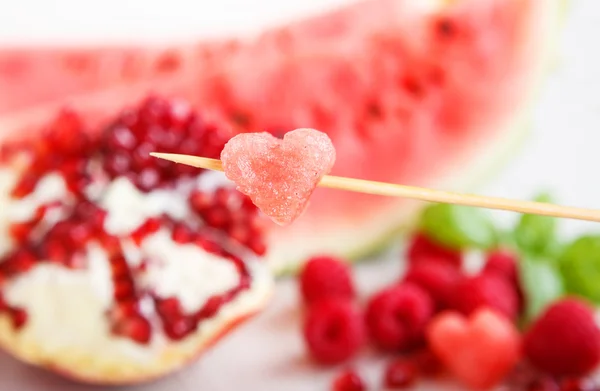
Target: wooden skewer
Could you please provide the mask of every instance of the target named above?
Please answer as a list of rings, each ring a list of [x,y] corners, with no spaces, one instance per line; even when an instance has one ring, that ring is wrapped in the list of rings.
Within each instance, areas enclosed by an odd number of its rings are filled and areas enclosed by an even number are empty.
[[[335,176],[324,176],[318,186],[323,187],[366,193],[376,195],[400,197],[425,201],[477,207],[515,212],[527,214],[532,214],[589,221],[600,222],[600,210],[563,206],[541,202],[515,200],[497,197],[492,197],[436,190],[418,187]],[[161,153],[150,153],[155,157],[186,165],[212,170],[223,171],[222,165],[220,160],[188,155]]]

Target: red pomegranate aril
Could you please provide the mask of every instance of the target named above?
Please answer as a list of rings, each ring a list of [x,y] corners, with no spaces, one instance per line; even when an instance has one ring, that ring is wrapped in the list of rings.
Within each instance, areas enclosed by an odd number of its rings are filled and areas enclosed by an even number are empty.
[[[27,250],[23,249],[19,249],[11,255],[5,258],[4,262],[0,263],[0,270],[1,270],[8,275],[13,276],[17,274],[25,272],[31,269],[35,265],[36,261],[36,257],[32,253]]]
[[[10,311],[10,315],[12,322],[13,328],[18,329],[25,325],[27,321],[28,317],[27,313],[24,309],[20,308],[11,308]]]
[[[27,222],[22,223],[13,223],[9,228],[9,234],[14,241],[20,244],[26,242],[29,238],[32,232],[36,227],[37,223]]]
[[[356,372],[352,370],[348,370],[338,375],[334,380],[332,387],[332,391],[365,391],[366,387],[362,379]]]
[[[216,314],[219,309],[224,302],[221,297],[216,296],[209,298],[200,311],[196,314],[196,319],[200,320],[204,319],[209,318]]]
[[[256,254],[260,256],[264,255],[266,253],[267,249],[266,243],[264,242],[262,238],[255,237],[251,237],[247,245],[249,248],[251,250]]]
[[[415,383],[418,377],[418,371],[415,365],[407,359],[397,359],[389,364],[385,370],[384,381],[385,387],[392,389],[404,389],[412,387]]]
[[[146,191],[148,192],[152,190],[157,187],[160,183],[160,176],[157,170],[152,168],[144,168],[139,174],[137,178],[136,184],[142,191]]]
[[[221,187],[215,190],[214,195],[214,200],[216,205],[226,207],[240,198],[236,191],[234,190]]]
[[[129,278],[124,278],[119,280],[115,281],[114,292],[114,298],[118,301],[130,298],[134,296],[135,292],[135,286],[133,281]]]
[[[20,178],[20,179],[12,190],[10,195],[14,198],[23,198],[30,194],[34,191],[39,179],[39,176],[34,174],[26,174]]]
[[[61,154],[74,154],[85,150],[87,146],[87,138],[82,130],[83,130],[83,125],[78,115],[71,111],[67,110],[63,110],[53,122],[46,133],[45,137],[49,144],[56,153]]]
[[[60,241],[60,239],[49,239],[43,244],[43,248],[42,252],[45,259],[53,262],[62,263],[66,261],[68,257],[68,251],[65,247],[63,242]]]
[[[182,339],[194,331],[197,326],[197,322],[193,318],[187,317],[180,317],[173,319],[165,320],[163,327],[164,333],[170,338],[174,340],[180,340]]]
[[[125,319],[135,315],[139,314],[139,302],[135,299],[127,299],[119,302],[108,311],[108,316],[113,322],[117,323]]]
[[[195,191],[190,194],[189,201],[190,205],[196,213],[202,214],[212,206],[212,195],[208,193],[199,191]]]
[[[206,222],[209,225],[216,228],[225,228],[229,222],[229,211],[225,208],[217,206],[205,212],[202,217]]]
[[[112,329],[114,334],[132,339],[132,340],[141,344],[146,344],[150,342],[152,331],[149,321],[140,314],[134,314],[126,318],[120,320],[114,324]]]
[[[248,242],[250,238],[250,233],[247,227],[241,224],[236,224],[229,227],[228,232],[230,237],[234,240],[242,244],[244,244]]]
[[[133,150],[137,144],[136,138],[132,131],[126,126],[116,126],[110,136],[107,137],[105,141],[108,147],[116,149]]]
[[[182,316],[182,312],[179,300],[176,298],[172,297],[170,298],[160,299],[156,299],[155,303],[157,311],[161,317],[166,318],[174,318]]]
[[[135,244],[140,245],[143,240],[148,236],[156,232],[160,229],[161,225],[161,220],[157,218],[149,218],[130,235]]]
[[[193,240],[194,234],[192,230],[187,226],[183,224],[177,224],[173,229],[172,235],[172,239],[176,242],[180,244],[184,244],[188,243]]]
[[[80,248],[84,246],[92,236],[92,234],[88,226],[84,224],[75,224],[69,231],[67,239],[69,244],[75,248]]]
[[[102,244],[102,246],[105,250],[109,256],[113,256],[116,254],[120,254],[121,252],[121,245],[119,239],[110,235],[105,234],[100,237],[100,240]]]

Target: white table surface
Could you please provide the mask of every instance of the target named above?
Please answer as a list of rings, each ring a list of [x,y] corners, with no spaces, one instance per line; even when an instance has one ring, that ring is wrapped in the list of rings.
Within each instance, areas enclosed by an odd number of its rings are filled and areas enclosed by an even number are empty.
[[[567,27],[563,35],[560,64],[553,74],[537,107],[533,132],[524,149],[481,191],[491,195],[528,198],[541,189],[550,189],[562,203],[600,208],[600,183],[597,170],[600,166],[600,16],[600,3],[596,0],[573,0]],[[144,0],[105,0],[92,2],[76,0],[2,0],[0,4],[0,43],[69,41],[77,42],[133,40],[188,39],[192,36],[250,31],[282,18],[313,12],[348,0],[300,0],[296,1],[244,0],[195,1],[173,0],[163,2]],[[250,390],[272,391],[289,390],[327,390],[331,378],[336,371],[316,368],[306,360],[299,331],[299,318],[295,285],[292,280],[279,282],[275,299],[267,311],[237,330],[188,369],[156,383],[126,389],[143,391]],[[53,375],[26,367],[0,354],[0,390],[42,391],[94,389],[66,381]],[[401,266],[393,259],[383,259],[357,268],[361,291],[366,294],[389,282]],[[360,361],[372,383],[378,381],[383,358],[367,353]],[[566,221],[562,223],[568,235],[583,230],[600,230],[590,223]],[[499,213],[499,218],[512,219],[512,215]],[[422,390],[440,388],[424,384]]]

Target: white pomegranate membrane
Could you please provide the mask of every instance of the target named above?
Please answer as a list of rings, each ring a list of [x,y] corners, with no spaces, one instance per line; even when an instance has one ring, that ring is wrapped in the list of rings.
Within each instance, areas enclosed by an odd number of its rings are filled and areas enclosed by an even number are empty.
[[[150,97],[137,109],[124,112],[102,131],[98,139],[90,139],[76,114],[64,112],[36,141],[4,145],[0,172],[0,341],[8,350],[27,361],[52,362],[53,358],[69,353],[75,361],[86,354],[107,371],[119,371],[119,364],[135,362],[149,367],[164,365],[153,372],[164,372],[195,352],[194,343],[200,349],[238,318],[259,310],[266,300],[271,286],[270,276],[259,258],[266,250],[263,237],[266,220],[248,198],[234,189],[223,176],[158,161],[146,155],[146,149],[179,151],[184,145],[188,152],[217,157],[227,138],[221,130],[197,120],[194,114],[182,105]],[[10,348],[16,338],[19,348]],[[169,359],[171,364],[156,364]]]

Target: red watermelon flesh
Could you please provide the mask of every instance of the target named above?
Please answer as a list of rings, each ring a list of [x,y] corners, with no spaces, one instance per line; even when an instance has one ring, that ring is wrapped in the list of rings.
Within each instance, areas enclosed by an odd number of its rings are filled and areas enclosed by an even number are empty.
[[[423,0],[368,0],[326,15],[267,32],[254,41],[212,47],[212,57],[198,44],[195,56],[191,48],[182,51],[180,68],[160,77],[145,73],[140,82],[123,82],[109,77],[107,83],[71,84],[64,91],[49,89],[33,95],[36,102],[113,83],[117,87],[82,96],[71,96],[6,118],[0,125],[4,136],[26,133],[24,129],[35,129],[66,102],[87,114],[90,122],[97,122],[129,103],[134,103],[149,91],[186,97],[205,112],[218,116],[239,131],[262,131],[283,132],[300,127],[311,127],[327,132],[334,142],[338,157],[332,174],[399,183],[449,188],[459,187],[509,149],[509,141],[523,131],[523,120],[536,88],[544,75],[552,41],[559,22],[560,1],[512,0],[466,0],[432,9],[423,7]],[[308,256],[320,253],[359,256],[380,243],[388,234],[409,221],[416,211],[415,204],[407,201],[318,188],[305,214],[291,226],[272,230],[268,257],[278,272],[293,267]],[[16,106],[29,104],[24,97]]]

